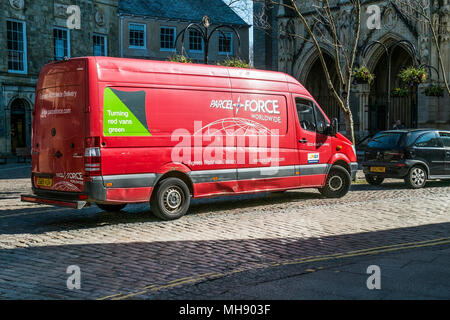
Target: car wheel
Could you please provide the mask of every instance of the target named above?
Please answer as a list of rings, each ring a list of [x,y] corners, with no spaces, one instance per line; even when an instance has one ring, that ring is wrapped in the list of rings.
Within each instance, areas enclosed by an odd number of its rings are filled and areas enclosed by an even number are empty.
[[[119,211],[123,209],[126,205],[127,204],[103,204],[97,203],[96,205],[102,210],[104,211],[111,212]]]
[[[159,218],[165,220],[173,220],[182,217],[188,210],[190,203],[190,193],[187,185],[181,180],[177,178],[168,178],[161,182],[153,193],[151,198],[150,205],[153,213]]]
[[[384,180],[384,177],[379,176],[375,175],[365,175],[365,178],[368,183],[372,185],[378,186],[381,185]]]
[[[425,169],[421,166],[413,166],[410,170],[405,178],[405,181],[408,186],[412,188],[417,189],[424,187],[426,183],[427,179],[427,173]]]
[[[345,196],[349,190],[351,183],[351,177],[348,171],[344,168],[338,165],[334,165],[330,170],[327,177],[325,185],[323,188],[319,188],[319,192],[323,195],[329,198],[339,198]]]

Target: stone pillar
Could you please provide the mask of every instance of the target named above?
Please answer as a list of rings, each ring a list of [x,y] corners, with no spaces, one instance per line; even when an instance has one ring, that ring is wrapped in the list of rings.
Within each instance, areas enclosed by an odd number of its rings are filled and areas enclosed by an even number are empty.
[[[357,97],[358,105],[357,107],[359,111],[359,131],[354,133],[361,138],[367,136],[369,133],[369,104],[370,86],[367,84],[357,84],[353,86],[353,92]]]

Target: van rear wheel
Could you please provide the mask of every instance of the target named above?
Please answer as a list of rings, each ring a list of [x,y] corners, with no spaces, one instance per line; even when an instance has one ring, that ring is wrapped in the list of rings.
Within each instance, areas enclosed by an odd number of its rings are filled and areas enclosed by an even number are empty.
[[[151,209],[154,214],[161,219],[166,220],[172,220],[177,219],[185,215],[188,210],[190,203],[190,194],[189,189],[185,182],[177,178],[168,178],[161,182],[153,193],[150,202]]]
[[[349,190],[351,183],[351,177],[348,171],[344,168],[338,165],[334,165],[330,170],[328,174],[326,182],[324,187],[318,189],[321,194],[328,198],[339,198],[345,196]]]
[[[98,203],[96,204],[101,210],[109,212],[119,211],[123,209],[126,205],[127,204],[102,204]]]

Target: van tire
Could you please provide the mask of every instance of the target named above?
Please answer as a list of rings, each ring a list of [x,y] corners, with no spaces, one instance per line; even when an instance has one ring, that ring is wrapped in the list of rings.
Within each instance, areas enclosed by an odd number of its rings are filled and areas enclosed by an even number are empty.
[[[103,204],[97,203],[96,205],[102,210],[108,212],[113,212],[122,210],[126,205],[127,204]]]
[[[349,190],[351,183],[351,177],[348,171],[344,168],[338,165],[334,165],[330,170],[327,176],[326,182],[324,187],[318,189],[321,194],[328,198],[340,198],[346,195]]]
[[[384,177],[375,175],[369,175],[368,173],[365,177],[366,181],[371,185],[378,186],[382,184],[384,180]]]
[[[154,215],[163,220],[174,220],[179,218],[186,214],[189,208],[190,202],[190,192],[188,187],[185,182],[177,178],[171,177],[160,182],[152,194],[150,202],[151,209]]]

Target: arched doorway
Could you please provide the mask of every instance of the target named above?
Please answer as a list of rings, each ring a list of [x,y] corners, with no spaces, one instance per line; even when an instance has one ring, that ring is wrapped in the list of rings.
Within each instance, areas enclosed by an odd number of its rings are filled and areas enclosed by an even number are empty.
[[[378,61],[373,71],[375,75],[374,83],[372,84],[369,99],[369,132],[373,134],[379,131],[390,129],[392,128],[396,120],[400,120],[408,128],[414,127],[415,118],[414,97],[417,93],[415,88],[410,88],[410,95],[402,97],[391,95],[391,105],[388,111],[388,94],[387,85],[388,75],[387,58],[385,53]],[[392,53],[391,70],[391,92],[396,88],[406,87],[397,76],[402,69],[413,64],[413,59],[407,50],[400,46],[397,46]],[[389,124],[386,122],[389,118]]]
[[[321,62],[318,57],[313,64],[306,78],[305,86],[306,88],[316,100],[330,119],[335,118],[340,118],[340,110],[338,104],[333,95],[329,91],[327,82],[326,78]],[[338,87],[337,82],[337,78],[335,66],[334,61],[329,55],[325,54],[324,56],[332,81],[336,88]]]
[[[26,120],[26,111],[29,109],[27,101],[23,99],[17,98],[11,103],[10,108],[11,115],[10,113],[11,143],[11,151],[14,155],[17,148],[26,147],[27,136],[28,132]]]

